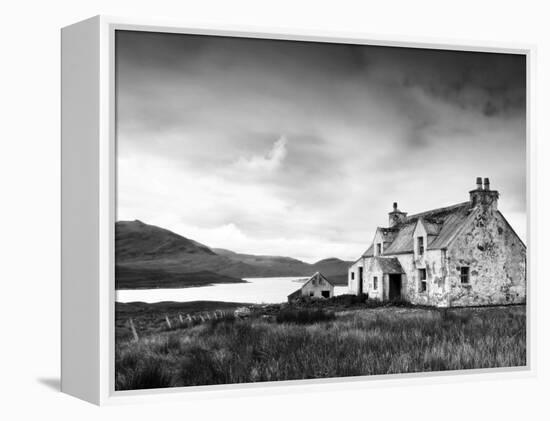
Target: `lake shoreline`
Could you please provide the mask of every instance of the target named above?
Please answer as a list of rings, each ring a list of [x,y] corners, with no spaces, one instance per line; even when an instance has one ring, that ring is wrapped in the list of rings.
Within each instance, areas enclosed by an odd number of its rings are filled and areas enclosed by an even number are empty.
[[[122,288],[115,288],[115,292],[122,291],[150,290],[171,289],[186,289],[191,288],[210,287],[218,285],[227,284],[245,284],[250,282],[243,279],[233,282],[215,282],[207,283],[197,282],[196,284],[190,283],[180,284],[174,283],[174,284],[150,286],[144,285],[130,288],[126,287]]]
[[[215,283],[192,287],[187,285],[182,288],[167,288],[163,287],[131,289],[121,288],[116,289],[115,301],[122,303],[140,302],[155,303],[166,301],[181,302],[204,301],[233,302],[261,304],[272,304],[286,302],[289,295],[299,289],[310,278],[302,276],[291,276],[291,277],[245,278],[239,283]],[[335,295],[340,295],[348,292],[347,286],[335,286]]]
[[[115,265],[115,286],[116,290],[170,289],[189,288],[214,285],[215,284],[230,284],[245,283],[244,279],[225,275],[206,270],[191,272],[183,272],[178,268],[174,268],[167,266],[160,267],[156,266],[146,266],[126,263]]]
[[[250,280],[263,279],[292,279],[296,283],[305,283],[309,278],[309,276],[283,276],[279,277],[244,277],[233,281],[217,280],[209,283],[205,283],[202,281],[198,281],[195,283],[187,281],[184,283],[173,282],[175,283],[163,283],[161,284],[157,282],[156,285],[140,284],[130,287],[127,286],[123,287],[116,287],[115,291],[151,290],[162,289],[180,289],[204,287],[210,287],[225,284],[237,284],[250,283]]]

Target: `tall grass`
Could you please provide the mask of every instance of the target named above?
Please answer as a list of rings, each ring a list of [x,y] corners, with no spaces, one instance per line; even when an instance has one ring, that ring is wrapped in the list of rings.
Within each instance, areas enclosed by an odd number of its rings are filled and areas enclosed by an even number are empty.
[[[283,308],[276,316],[277,323],[311,324],[318,322],[323,322],[335,320],[335,315],[333,312],[329,312],[322,309],[307,309]]]
[[[387,307],[368,310],[356,310],[328,316],[329,320],[314,320],[298,313],[282,313],[275,321],[259,318],[244,320],[229,319],[206,323],[185,329],[156,333],[137,342],[118,341],[116,347],[116,390],[130,389],[300,379],[430,371],[519,366],[526,364],[526,328],[524,307],[444,310],[408,309]]]

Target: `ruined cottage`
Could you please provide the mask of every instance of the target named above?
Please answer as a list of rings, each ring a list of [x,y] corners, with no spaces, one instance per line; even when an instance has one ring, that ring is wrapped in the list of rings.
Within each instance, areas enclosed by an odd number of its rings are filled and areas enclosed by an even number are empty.
[[[469,192],[469,201],[408,216],[406,212],[401,212],[395,202],[389,216],[389,227],[377,227],[372,244],[348,270],[348,285],[350,292],[357,294],[368,294],[369,298],[385,300],[401,299],[416,304],[444,307],[524,303],[526,295],[526,247],[498,209],[499,192],[491,189],[488,178],[477,178],[475,189]]]
[[[297,290],[288,296],[288,301],[291,302],[301,297],[318,298],[330,298],[334,296],[334,284],[319,272],[317,272],[312,276]]]

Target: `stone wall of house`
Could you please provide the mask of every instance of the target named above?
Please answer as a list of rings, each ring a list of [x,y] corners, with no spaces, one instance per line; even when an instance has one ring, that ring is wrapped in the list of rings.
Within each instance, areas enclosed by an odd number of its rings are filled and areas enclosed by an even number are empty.
[[[405,273],[402,274],[401,283],[402,288],[401,292],[402,298],[415,304],[439,306],[446,306],[448,302],[445,285],[445,263],[440,250],[427,250],[422,257],[415,259],[413,253],[383,256],[386,257],[396,257],[399,261]],[[369,295],[369,298],[376,299],[388,299],[389,283],[389,277],[382,272],[378,265],[374,264],[371,258],[365,259],[364,284],[363,291]],[[427,289],[424,293],[420,291],[420,282],[418,274],[418,268],[425,268],[427,275]],[[351,290],[352,294],[357,292],[357,284],[358,270],[356,267],[357,273]],[[375,291],[373,287],[373,279],[375,275],[378,279],[378,287]],[[362,260],[355,265],[363,265]]]
[[[357,294],[358,290],[359,269],[363,264],[363,259],[360,259],[352,265],[348,270],[348,287],[350,294]],[[353,272],[353,277],[352,275]]]
[[[428,250],[422,255],[415,259],[412,253],[407,255],[397,256],[406,274],[403,278],[407,280],[402,282],[404,292],[403,298],[414,304],[438,306],[446,306],[448,302],[445,283],[446,279],[446,266],[441,250]],[[426,269],[426,291],[421,291],[420,284],[419,273],[418,269]]]
[[[377,299],[382,300],[384,296],[385,287],[384,274],[375,262],[373,258],[368,258],[370,259],[366,259],[365,284],[366,288],[367,288],[366,292],[370,299]],[[374,289],[374,277],[377,277],[377,287],[378,288]]]
[[[473,216],[473,223],[464,229],[451,245],[446,254],[448,301],[450,306],[465,306],[499,304],[524,303],[526,298],[526,247],[508,224],[500,213],[492,207],[480,207]],[[460,267],[469,267],[469,284],[461,284]]]

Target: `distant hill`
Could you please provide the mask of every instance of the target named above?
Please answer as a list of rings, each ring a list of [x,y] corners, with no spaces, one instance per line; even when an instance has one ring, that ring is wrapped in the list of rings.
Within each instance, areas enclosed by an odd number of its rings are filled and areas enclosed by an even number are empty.
[[[312,265],[318,271],[328,275],[335,274],[347,274],[348,268],[353,262],[348,261],[344,261],[340,259],[336,258],[327,258],[329,259],[324,259],[317,262]]]
[[[293,258],[280,256],[263,256],[239,253],[224,249],[215,249],[162,228],[146,224],[140,221],[119,221],[115,227],[115,243],[116,275],[117,288],[150,288],[157,284],[162,288],[204,285],[212,283],[242,282],[242,278],[252,277],[307,276],[319,271],[337,284],[347,283],[347,269],[351,263],[335,258],[324,259],[314,264],[310,264]]]
[[[353,262],[349,261],[345,261],[337,258],[327,258],[317,262],[312,265],[316,271],[320,272],[336,284],[344,286],[348,284],[348,269]]]
[[[206,246],[165,229],[151,225],[146,224],[138,220],[133,221],[120,221],[115,224],[115,249],[117,260],[122,261],[152,259],[185,253],[188,254],[201,254],[214,255],[215,253]]]
[[[334,282],[340,285],[347,285],[347,275],[348,269],[352,262],[343,260],[336,258],[329,258],[321,260],[313,264],[310,264],[290,257],[257,255],[253,255],[234,252],[226,249],[212,248],[213,251],[219,255],[227,257],[234,261],[245,263],[245,264],[266,269],[271,269],[280,273],[287,273],[291,276],[296,275],[309,275],[318,271]],[[276,276],[284,276],[282,275],[273,275]]]
[[[302,261],[292,258],[279,256],[257,255],[238,253],[224,249],[213,248],[212,250],[218,255],[226,257],[235,262],[240,262],[254,267],[258,270],[267,271],[267,272],[274,271],[275,275],[272,276],[282,276],[287,275],[291,276],[298,275],[303,275],[308,273],[312,270],[310,265]]]

